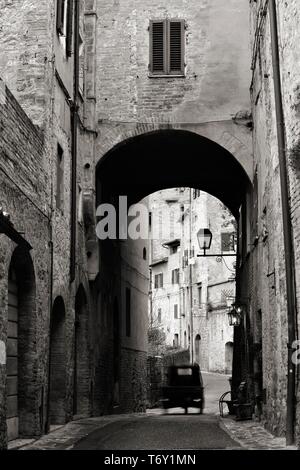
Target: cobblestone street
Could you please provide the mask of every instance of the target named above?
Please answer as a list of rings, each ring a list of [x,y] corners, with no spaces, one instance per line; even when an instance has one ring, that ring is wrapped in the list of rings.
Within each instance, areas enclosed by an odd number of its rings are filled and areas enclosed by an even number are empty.
[[[77,450],[102,449],[106,450],[147,449],[221,449],[282,450],[287,449],[285,445],[285,439],[274,437],[264,429],[262,425],[254,421],[237,422],[229,417],[219,418],[218,413],[218,398],[222,392],[227,390],[228,377],[224,375],[203,373],[206,392],[206,406],[204,416],[199,416],[192,408],[188,416],[184,415],[182,409],[173,409],[170,413],[164,415],[160,409],[148,410],[147,414],[136,414],[109,416],[79,420],[58,428],[35,442],[23,441],[16,441],[9,447],[27,450]]]

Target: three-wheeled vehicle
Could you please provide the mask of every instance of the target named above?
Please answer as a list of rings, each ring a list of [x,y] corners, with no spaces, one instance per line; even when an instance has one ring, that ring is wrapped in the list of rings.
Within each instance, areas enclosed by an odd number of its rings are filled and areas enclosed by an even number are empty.
[[[199,365],[195,364],[195,365],[170,366],[168,370],[167,381],[167,385],[163,386],[161,390],[161,403],[163,408],[166,409],[180,407],[184,408],[186,413],[188,413],[188,407],[198,408],[201,415],[203,413],[204,405],[204,390],[203,381]]]

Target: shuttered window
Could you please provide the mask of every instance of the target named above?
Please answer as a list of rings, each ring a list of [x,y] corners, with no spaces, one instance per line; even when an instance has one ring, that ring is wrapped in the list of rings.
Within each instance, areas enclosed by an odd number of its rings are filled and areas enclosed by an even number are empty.
[[[67,22],[66,29],[67,27],[66,34],[66,48],[67,56],[71,58],[72,52],[72,48],[73,28],[73,0],[68,0],[67,11]]]
[[[71,57],[72,53],[73,26],[74,8],[74,0],[57,0],[57,14],[56,27],[58,35],[60,36],[65,46],[67,57]]]
[[[57,32],[62,35],[64,34],[64,30],[65,14],[65,6],[66,0],[57,0],[57,23],[56,28],[57,26]]]
[[[151,21],[150,26],[150,71],[153,76],[158,75],[184,75],[184,29],[184,20],[169,20],[155,20]]]

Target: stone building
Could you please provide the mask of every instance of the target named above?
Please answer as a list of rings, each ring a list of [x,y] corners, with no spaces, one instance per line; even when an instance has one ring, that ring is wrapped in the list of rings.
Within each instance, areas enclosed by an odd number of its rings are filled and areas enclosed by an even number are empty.
[[[279,1],[250,2],[251,24],[252,68],[251,96],[254,130],[253,134],[254,154],[254,203],[251,224],[251,240],[252,246],[248,263],[250,271],[248,286],[252,297],[250,338],[253,346],[253,371],[257,395],[262,396],[262,418],[269,429],[277,435],[287,434],[288,442],[292,443],[294,435],[299,445],[299,420],[300,416],[299,401],[299,380],[298,367],[293,360],[296,349],[294,341],[299,335],[299,251],[299,140],[300,132],[299,109],[299,49],[300,31],[299,27],[300,9],[299,2],[295,0]]]
[[[151,260],[150,327],[161,331],[161,341],[168,347],[187,349],[190,351],[190,360],[199,363],[202,370],[217,372],[230,373],[232,369],[233,339],[233,329],[228,322],[228,301],[233,303],[235,296],[235,222],[233,217],[219,200],[201,191],[187,188],[176,188],[159,192],[149,196],[149,208],[151,216],[150,256]],[[198,243],[197,234],[201,228],[210,228],[213,234],[212,253],[229,255],[232,250],[232,257],[199,258],[200,251]]]
[[[298,213],[299,87],[298,81],[299,7],[297,0],[256,1],[220,0],[88,0],[82,1],[62,0],[13,2],[3,0],[1,4],[0,52],[1,172],[0,200],[4,213],[10,213],[10,221],[1,212],[0,315],[0,425],[1,445],[5,446],[8,417],[11,435],[38,435],[51,425],[71,419],[73,415],[104,414],[117,407],[121,410],[143,410],[145,393],[148,262],[149,251],[145,240],[98,240],[96,234],[96,208],[102,203],[113,203],[117,208],[120,195],[126,195],[130,205],[157,191],[170,188],[189,187],[199,189],[216,197],[229,209],[238,222],[236,297],[244,310],[241,326],[234,330],[233,388],[243,380],[247,381],[249,398],[255,401],[257,413],[276,434],[287,434],[288,442],[299,438],[299,383],[293,356],[298,330],[296,309],[299,299]],[[17,340],[22,354],[18,365],[15,349]],[[286,187],[284,158],[287,154],[288,182]],[[83,374],[87,378],[81,383],[76,379]],[[19,368],[20,388],[16,387]]]
[[[123,411],[143,410],[145,406],[146,343],[148,274],[147,253],[136,243],[133,248],[135,261],[141,265],[140,273],[131,267],[126,258],[133,253],[128,242],[123,245],[117,257],[114,284],[105,273],[105,259],[100,269],[99,252],[106,247],[96,239],[95,157],[96,127],[95,36],[97,15],[93,3],[68,0],[40,2],[23,0],[16,5],[8,0],[1,3],[0,62],[0,207],[0,446],[5,447],[8,441],[21,437],[35,437],[47,432],[52,425],[62,424],[77,416],[88,416],[109,413],[116,409]],[[114,270],[112,258],[107,270]]]

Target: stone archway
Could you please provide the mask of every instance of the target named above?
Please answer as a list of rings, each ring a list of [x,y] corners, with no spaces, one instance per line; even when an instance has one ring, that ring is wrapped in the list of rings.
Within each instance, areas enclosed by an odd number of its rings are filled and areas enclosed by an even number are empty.
[[[88,416],[90,413],[90,367],[88,331],[88,309],[86,293],[82,285],[81,285],[78,290],[75,301],[75,327],[74,350],[74,387],[73,410],[73,414],[76,416]]]
[[[250,243],[247,227],[251,212],[252,180],[252,162],[251,145],[246,146],[247,139],[251,139],[251,133],[245,126],[240,134],[245,136],[245,142],[237,136],[241,127],[229,121],[218,126],[213,124],[194,126],[158,125],[152,124],[132,127],[131,132],[119,125],[117,134],[113,128],[107,134],[101,133],[103,140],[99,139],[97,145],[99,159],[96,171],[96,205],[111,203],[114,207],[117,221],[120,219],[117,212],[122,210],[120,203],[120,196],[127,196],[127,207],[138,203],[151,194],[164,189],[184,187],[198,189],[215,197],[227,207],[239,225],[239,253],[244,257],[244,252]],[[99,265],[114,290],[118,288],[118,278],[123,290],[130,275],[122,263],[122,244],[108,238],[100,241],[96,240],[95,244]],[[188,332],[187,324],[183,333],[183,345],[185,349],[193,345],[194,339]],[[236,376],[240,377],[243,369],[243,360],[237,344]],[[131,268],[136,269],[140,267],[138,260],[134,258],[131,262]],[[238,269],[236,278],[239,285],[241,277]],[[120,301],[125,305],[124,297],[120,296]],[[120,374],[127,374],[123,369]],[[127,240],[128,244],[134,241]]]
[[[66,343],[65,320],[65,305],[62,297],[57,297],[54,302],[52,310],[50,334],[50,365],[49,388],[49,421],[50,425],[58,425],[65,424],[66,420]]]
[[[8,283],[8,318],[6,395],[7,405],[7,427],[8,441],[16,439],[37,436],[40,432],[40,422],[37,387],[36,364],[37,359],[36,352],[36,289],[34,268],[32,260],[28,251],[18,247],[13,254],[9,270]]]

